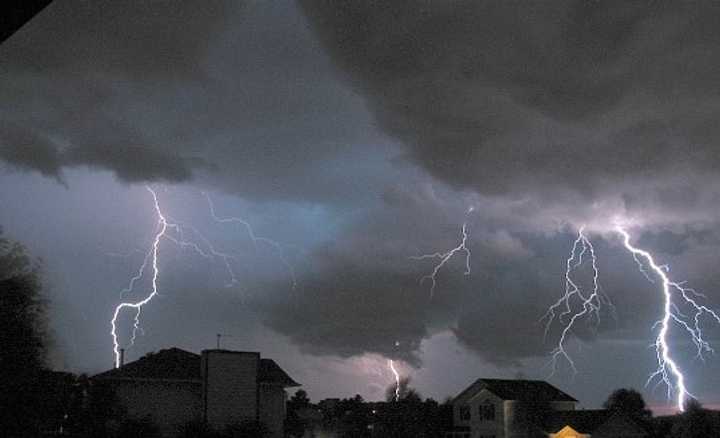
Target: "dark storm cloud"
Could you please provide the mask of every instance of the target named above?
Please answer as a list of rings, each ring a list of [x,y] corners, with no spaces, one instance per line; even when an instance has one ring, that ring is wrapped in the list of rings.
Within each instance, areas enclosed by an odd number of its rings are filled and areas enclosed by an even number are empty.
[[[368,196],[355,188],[359,179],[365,178],[365,185],[382,180],[390,157],[397,152],[373,129],[360,100],[334,79],[332,67],[293,3],[235,2],[175,2],[157,1],[121,5],[116,2],[54,3],[0,47],[2,77],[0,95],[4,123],[0,130],[0,160],[61,179],[63,168],[83,166],[112,171],[119,179],[129,182],[156,181],[193,181],[250,199],[349,202],[354,195]]]
[[[309,0],[301,3],[335,61],[363,94],[382,128],[407,146],[408,158],[450,184],[487,193],[549,192],[559,185],[595,195],[599,186],[623,186],[616,178],[655,180],[665,171],[710,172],[720,164],[720,153],[716,145],[719,90],[717,57],[709,55],[720,50],[720,32],[715,24],[720,18],[720,9],[716,3],[588,1],[526,2],[515,1],[395,2],[338,2]]]

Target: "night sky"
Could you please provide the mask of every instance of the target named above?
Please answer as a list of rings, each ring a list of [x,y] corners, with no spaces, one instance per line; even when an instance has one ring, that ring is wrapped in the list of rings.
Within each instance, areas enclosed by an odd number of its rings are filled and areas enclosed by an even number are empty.
[[[174,2],[56,1],[0,46],[0,222],[5,236],[23,243],[42,262],[52,334],[51,363],[56,368],[92,374],[114,366],[109,318],[156,236],[157,217],[146,184],[155,190],[165,215],[199,231],[221,252],[233,255],[234,284],[222,259],[206,258],[167,239],[160,243],[159,295],[142,310],[141,332],[126,359],[174,346],[195,351],[214,347],[218,332],[225,348],[258,351],[275,360],[316,399],[333,396],[381,399],[393,379],[386,360],[393,359],[423,395],[441,399],[455,395],[477,377],[547,378],[559,325],[543,339],[543,314],[563,293],[566,261],[578,228],[584,225],[597,253],[601,287],[616,308],[604,307],[599,324],[580,323],[568,345],[579,372],[575,377],[564,361],[549,381],[577,397],[584,407],[597,407],[615,387],[637,387],[653,407],[668,407],[664,387],[644,384],[656,366],[652,325],[662,314],[659,285],[648,282],[613,230],[616,220],[627,224],[635,242],[669,265],[671,275],[706,294],[704,304],[720,309],[720,78],[720,5],[716,2],[637,1],[474,1],[328,2]],[[720,358],[695,359],[695,346],[676,328],[669,337],[693,393],[706,405],[720,404]],[[463,222],[467,225],[471,273],[465,276],[465,255],[459,254],[440,269],[434,294],[420,278],[432,271],[435,261],[410,258],[458,246]],[[211,197],[218,217],[238,216],[252,225],[255,235],[279,243],[255,242],[241,224],[214,222],[205,195]],[[128,343],[133,319],[129,313],[119,319],[120,341]],[[705,339],[720,345],[720,330],[705,318]],[[146,296],[150,284],[146,275],[125,298]]]

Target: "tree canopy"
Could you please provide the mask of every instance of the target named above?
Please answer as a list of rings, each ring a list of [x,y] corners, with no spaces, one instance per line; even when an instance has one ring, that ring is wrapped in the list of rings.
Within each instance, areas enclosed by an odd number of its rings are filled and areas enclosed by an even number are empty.
[[[0,372],[3,377],[0,390],[7,403],[0,413],[0,426],[6,436],[36,436],[40,420],[38,409],[40,398],[39,375],[45,364],[46,350],[46,342],[45,303],[41,294],[41,286],[38,263],[32,261],[22,245],[4,238],[0,229],[0,337],[3,350],[0,354]]]
[[[638,419],[649,419],[652,415],[651,411],[648,408],[642,396],[637,390],[625,388],[621,388],[612,392],[604,404],[604,408],[624,413]]]

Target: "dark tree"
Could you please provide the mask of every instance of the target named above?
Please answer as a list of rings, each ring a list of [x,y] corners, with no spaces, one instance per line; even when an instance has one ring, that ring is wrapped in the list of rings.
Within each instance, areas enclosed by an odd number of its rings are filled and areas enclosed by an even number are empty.
[[[41,296],[41,286],[37,264],[32,262],[21,245],[7,240],[0,235],[0,345],[4,346],[0,359],[0,391],[4,400],[3,407],[0,411],[0,428],[4,436],[22,437],[38,435],[38,429],[41,422],[40,401],[42,397],[39,378],[45,362],[46,344],[45,304]]]
[[[544,422],[547,416],[552,410],[550,403],[547,400],[539,399],[537,400],[526,400],[518,401],[515,408],[516,412],[513,424],[510,426],[518,433],[529,438],[536,438],[547,437],[541,426]]]
[[[612,410],[624,413],[638,420],[646,421],[650,419],[652,415],[651,411],[647,409],[646,404],[642,396],[637,390],[622,388],[613,391],[606,401],[603,406],[606,409]]]
[[[377,410],[373,427],[372,437],[393,438],[431,438],[442,436],[446,423],[444,413],[447,409],[441,407],[436,401],[429,399],[423,401],[419,393],[408,385],[409,380],[402,380],[401,384],[400,397],[396,399],[395,394],[396,386],[393,385],[387,389],[388,402],[381,405]]]
[[[680,415],[680,420],[673,425],[671,438],[704,438],[713,436],[717,436],[717,422],[711,411],[705,410],[697,400],[692,399],[687,402],[685,412]]]
[[[306,430],[310,428],[310,425],[306,420],[302,418],[303,411],[311,408],[312,406],[305,390],[298,390],[290,399],[287,403],[287,413],[284,426],[286,434],[295,437],[299,437],[303,436]]]
[[[290,399],[288,403],[294,408],[298,409],[308,407],[310,404],[310,400],[308,397],[307,392],[301,389],[296,392]]]
[[[359,394],[354,397],[341,400],[339,404],[339,420],[337,429],[339,436],[349,438],[365,438],[369,436],[369,431],[368,427],[371,420],[371,411],[368,405]]]

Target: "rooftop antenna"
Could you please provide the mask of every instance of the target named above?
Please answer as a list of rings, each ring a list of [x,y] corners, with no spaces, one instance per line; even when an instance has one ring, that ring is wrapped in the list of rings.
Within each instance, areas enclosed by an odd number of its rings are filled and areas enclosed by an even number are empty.
[[[216,347],[218,350],[221,349],[221,338],[224,337],[234,337],[233,335],[227,334],[217,333],[216,336]]]

